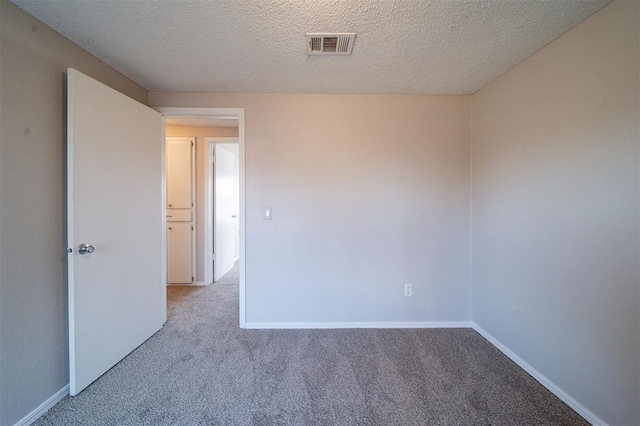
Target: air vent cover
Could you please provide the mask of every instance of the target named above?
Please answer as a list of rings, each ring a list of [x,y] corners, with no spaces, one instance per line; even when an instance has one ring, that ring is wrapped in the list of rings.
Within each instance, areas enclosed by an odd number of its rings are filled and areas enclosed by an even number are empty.
[[[307,45],[307,55],[347,55],[351,54],[356,33],[306,33]]]

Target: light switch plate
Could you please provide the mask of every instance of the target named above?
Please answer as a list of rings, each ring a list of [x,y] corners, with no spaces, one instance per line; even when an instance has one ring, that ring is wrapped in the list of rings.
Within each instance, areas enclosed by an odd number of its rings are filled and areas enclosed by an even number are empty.
[[[263,209],[263,219],[266,220],[271,220],[272,218],[272,210],[271,206],[264,206]]]

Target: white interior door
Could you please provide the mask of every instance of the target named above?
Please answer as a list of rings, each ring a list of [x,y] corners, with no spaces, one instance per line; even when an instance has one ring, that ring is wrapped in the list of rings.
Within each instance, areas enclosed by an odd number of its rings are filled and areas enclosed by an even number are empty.
[[[68,247],[72,249],[68,256],[70,394],[76,395],[161,328],[166,319],[166,297],[164,257],[163,128],[163,119],[160,114],[71,68],[68,72]],[[87,243],[89,252],[95,246],[95,252],[82,254],[80,246]]]
[[[215,145],[214,154],[214,249],[215,256],[214,265],[214,281],[218,280],[234,266],[234,240],[238,238],[236,231],[237,211],[234,186],[236,182],[233,153],[219,145]]]

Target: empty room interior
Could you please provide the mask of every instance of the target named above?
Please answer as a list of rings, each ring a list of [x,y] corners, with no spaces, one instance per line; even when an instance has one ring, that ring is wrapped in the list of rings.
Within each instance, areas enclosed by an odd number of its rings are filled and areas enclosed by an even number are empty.
[[[0,0],[0,425],[57,424],[397,424],[549,424],[640,425],[640,2],[636,0],[456,0],[180,1]],[[175,140],[194,144],[182,152],[191,163],[188,204],[173,206],[167,156]],[[216,223],[216,184],[228,180],[233,207],[220,211]],[[234,173],[214,179],[225,157]],[[173,226],[190,227],[178,246]],[[184,263],[179,275],[171,260],[175,255]]]

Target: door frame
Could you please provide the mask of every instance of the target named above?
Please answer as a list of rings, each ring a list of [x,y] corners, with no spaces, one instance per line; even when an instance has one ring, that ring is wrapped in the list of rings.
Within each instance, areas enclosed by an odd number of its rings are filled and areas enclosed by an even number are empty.
[[[206,137],[204,140],[204,151],[208,164],[206,171],[205,180],[204,214],[205,218],[204,223],[204,250],[203,259],[205,267],[204,270],[204,281],[207,285],[213,283],[214,274],[214,270],[211,257],[211,253],[215,253],[215,244],[213,236],[215,229],[214,215],[215,209],[215,197],[211,197],[214,186],[214,167],[211,161],[211,157],[213,152],[213,145],[218,144],[239,144],[239,137]]]
[[[240,227],[239,248],[239,324],[240,328],[245,328],[246,320],[245,306],[246,302],[246,286],[245,282],[246,262],[246,238],[245,223],[246,219],[245,202],[245,112],[244,108],[218,108],[196,107],[152,107],[166,117],[229,117],[238,119],[238,129],[239,161],[239,223]],[[210,218],[205,217],[205,223],[210,222]],[[211,230],[211,224],[208,229]],[[165,141],[163,140],[163,148]]]

